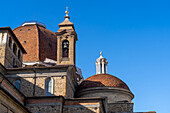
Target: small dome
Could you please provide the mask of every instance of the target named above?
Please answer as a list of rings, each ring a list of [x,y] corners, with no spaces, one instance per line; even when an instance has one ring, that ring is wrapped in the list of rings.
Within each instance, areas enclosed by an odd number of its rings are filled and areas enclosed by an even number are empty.
[[[130,91],[130,89],[128,87],[123,81],[116,77],[108,74],[97,74],[95,75],[94,75],[90,77],[85,80],[79,85],[78,90],[89,88],[96,87],[115,87],[122,88],[126,89]]]

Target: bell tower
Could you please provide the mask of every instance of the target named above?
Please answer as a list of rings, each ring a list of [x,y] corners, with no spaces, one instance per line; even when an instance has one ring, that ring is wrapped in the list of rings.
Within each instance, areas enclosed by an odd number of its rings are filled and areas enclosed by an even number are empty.
[[[75,65],[75,54],[76,50],[75,49],[77,39],[78,41],[77,36],[76,31],[75,31],[73,23],[69,21],[70,17],[68,15],[69,11],[68,13],[68,7],[66,7],[66,12],[65,10],[66,16],[64,18],[66,19],[61,23],[59,25],[59,29],[57,33],[56,32],[57,38],[57,65]]]

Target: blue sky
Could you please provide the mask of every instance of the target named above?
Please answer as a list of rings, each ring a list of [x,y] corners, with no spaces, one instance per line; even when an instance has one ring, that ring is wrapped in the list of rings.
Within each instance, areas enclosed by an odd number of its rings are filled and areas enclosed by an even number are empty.
[[[34,0],[25,1],[21,0],[12,1],[14,0],[8,0],[8,2],[4,1],[1,1],[1,10],[0,27],[9,26],[13,29],[21,25],[24,21],[33,20],[35,14],[35,19],[45,24],[50,31],[56,32],[58,28],[58,24],[64,20],[65,12],[65,7],[68,6],[69,10],[70,21],[74,23],[78,36],[76,55],[77,66],[81,68],[85,79],[86,78],[95,74],[95,62],[99,55],[100,51],[103,51],[103,56],[107,58],[109,63],[108,66],[108,73],[113,75],[121,79],[128,85],[135,96],[133,100],[134,104],[134,111],[155,111],[158,113],[169,113],[168,106],[169,108],[170,82],[170,13],[170,2],[162,0],[96,0],[47,0],[49,1],[41,0],[32,1]]]

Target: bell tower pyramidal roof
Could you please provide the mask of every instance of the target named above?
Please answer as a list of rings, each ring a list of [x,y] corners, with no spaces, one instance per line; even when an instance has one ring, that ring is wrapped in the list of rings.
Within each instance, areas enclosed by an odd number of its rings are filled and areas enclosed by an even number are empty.
[[[61,30],[67,29],[75,31],[74,25],[71,21],[70,23],[70,19],[69,21],[70,18],[68,14],[69,12],[68,11],[68,7],[66,7],[66,12],[65,10],[66,16],[64,16],[65,20],[61,23],[59,24],[59,28],[58,32],[63,31]]]

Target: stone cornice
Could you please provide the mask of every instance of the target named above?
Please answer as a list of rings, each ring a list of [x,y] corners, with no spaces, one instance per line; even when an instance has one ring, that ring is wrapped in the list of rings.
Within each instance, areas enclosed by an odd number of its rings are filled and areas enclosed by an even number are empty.
[[[82,95],[91,93],[95,92],[99,92],[97,91],[102,92],[110,92],[121,93],[129,95],[131,98],[132,100],[134,97],[134,96],[131,91],[128,90],[123,88],[115,87],[94,87],[92,88],[88,88],[80,90],[75,94],[78,96],[78,97]]]

